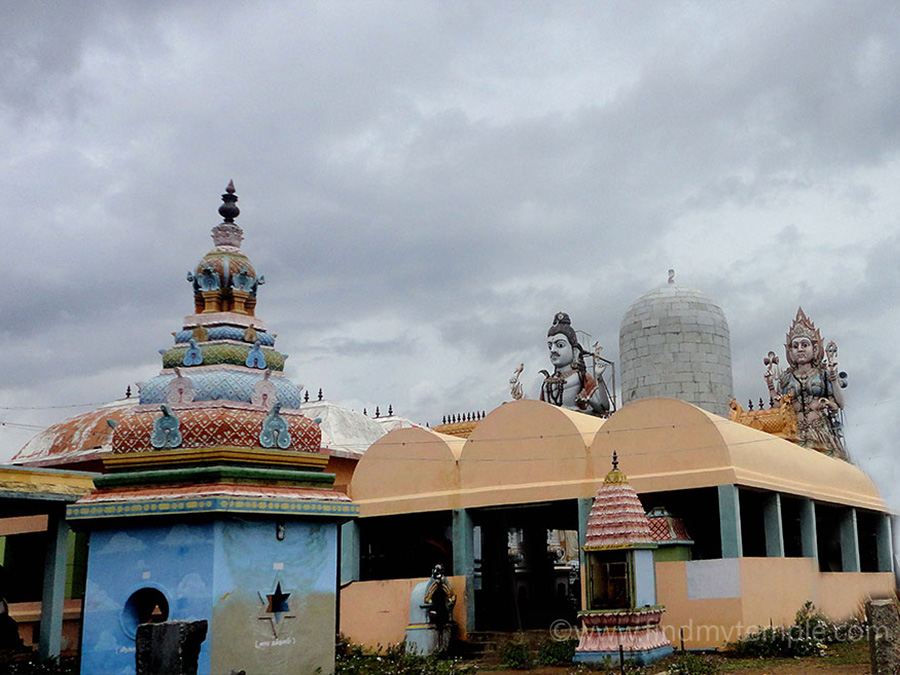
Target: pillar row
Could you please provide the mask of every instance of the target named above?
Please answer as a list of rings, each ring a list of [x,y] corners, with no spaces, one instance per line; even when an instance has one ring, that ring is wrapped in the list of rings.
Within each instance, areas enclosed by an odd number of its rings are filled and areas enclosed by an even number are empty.
[[[735,558],[742,557],[743,553],[740,511],[739,491],[737,485],[719,485],[718,490],[719,518],[722,554],[722,558]]]

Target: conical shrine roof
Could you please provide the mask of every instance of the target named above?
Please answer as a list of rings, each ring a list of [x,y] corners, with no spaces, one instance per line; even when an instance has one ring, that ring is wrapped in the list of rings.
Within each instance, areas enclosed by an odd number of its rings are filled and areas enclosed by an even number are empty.
[[[598,550],[632,548],[652,548],[656,546],[649,522],[639,498],[633,487],[628,483],[626,475],[618,469],[617,455],[613,452],[613,468],[607,475],[594,500],[589,516],[584,550]]]

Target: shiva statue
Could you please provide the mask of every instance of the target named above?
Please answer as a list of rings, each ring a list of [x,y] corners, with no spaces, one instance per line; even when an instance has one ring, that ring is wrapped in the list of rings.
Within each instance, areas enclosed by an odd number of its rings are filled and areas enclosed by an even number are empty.
[[[597,382],[593,376],[587,373],[584,357],[591,354],[580,345],[567,313],[558,311],[547,334],[547,345],[554,370],[552,374],[545,370],[541,371],[545,376],[541,389],[540,399],[554,405],[577,411],[604,417],[610,410],[609,394],[601,376]]]
[[[837,347],[833,341],[823,348],[823,341],[819,330],[800,308],[786,336],[785,350],[789,366],[783,373],[778,366],[778,358],[772,351],[764,361],[766,367],[765,378],[772,400],[777,403],[789,394],[797,420],[797,444],[820,451],[827,455],[848,460],[842,433],[841,414],[844,404],[842,389],[847,386],[846,373],[838,371]]]

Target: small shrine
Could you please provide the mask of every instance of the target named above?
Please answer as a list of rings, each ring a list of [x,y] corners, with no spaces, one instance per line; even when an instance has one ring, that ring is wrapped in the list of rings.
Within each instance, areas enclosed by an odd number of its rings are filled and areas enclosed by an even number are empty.
[[[580,614],[582,629],[574,660],[580,663],[620,663],[620,658],[640,665],[654,662],[670,654],[672,649],[659,624],[665,607],[657,605],[654,554],[657,543],[639,497],[618,467],[617,453],[613,452],[612,469],[606,476],[594,499],[588,520],[585,545],[585,608]]]
[[[452,613],[457,598],[450,584],[444,575],[443,566],[439,564],[433,568],[431,578],[416,585],[411,593],[409,611],[409,623],[406,630],[406,647],[409,652],[424,655],[446,652],[450,646],[454,631],[454,625]]]
[[[135,672],[135,663],[173,663],[160,652],[195,653],[195,664],[185,664],[183,672],[220,673],[244,671],[254,673],[329,672],[333,669],[339,524],[358,512],[346,495],[333,489],[334,475],[323,472],[329,456],[322,450],[319,423],[300,414],[301,388],[283,375],[285,356],[274,349],[275,337],[255,314],[257,291],[263,281],[241,249],[242,229],[233,221],[239,213],[233,184],[229,184],[219,211],[225,221],[212,229],[214,247],[187,277],[192,286],[195,313],[186,317],[172,348],[162,350],[162,373],[140,385],[140,402],[131,414],[108,423],[113,428],[112,454],[103,458],[105,474],[95,479],[96,489],[69,507],[67,517],[72,526],[91,533],[84,610],[81,673]],[[147,624],[173,625],[172,633],[143,631]],[[180,635],[191,643],[177,643]]]

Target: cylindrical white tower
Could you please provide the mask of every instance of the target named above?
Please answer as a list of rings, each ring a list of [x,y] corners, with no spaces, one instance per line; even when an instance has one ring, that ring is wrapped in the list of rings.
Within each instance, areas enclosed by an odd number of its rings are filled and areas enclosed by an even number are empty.
[[[657,397],[682,399],[715,414],[727,417],[733,393],[733,383],[729,329],[723,310],[703,293],[695,289],[674,284],[674,273],[670,271],[669,283],[648,292],[630,306],[622,320],[619,339],[623,404],[640,399]]]

